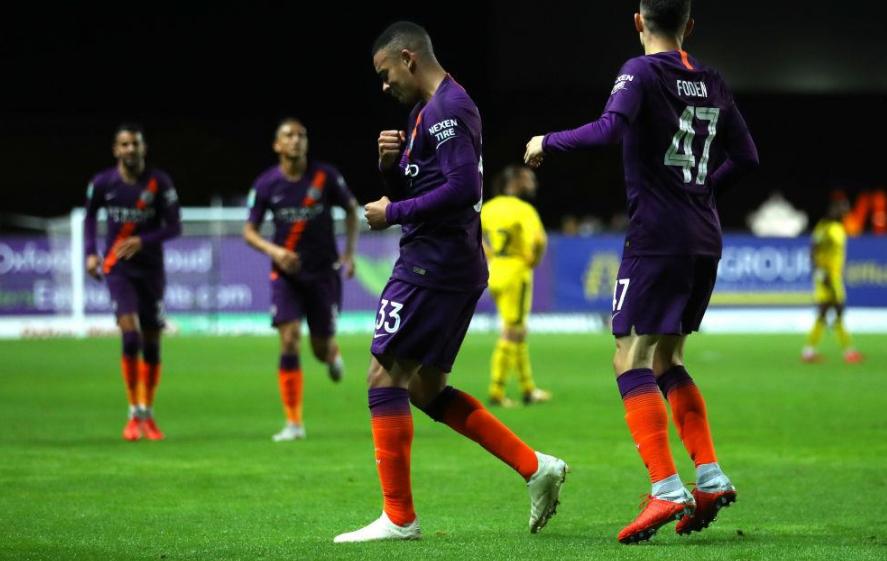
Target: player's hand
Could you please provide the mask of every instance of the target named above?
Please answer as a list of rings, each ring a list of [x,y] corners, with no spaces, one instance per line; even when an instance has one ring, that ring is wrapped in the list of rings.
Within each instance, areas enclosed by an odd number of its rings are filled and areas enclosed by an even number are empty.
[[[539,167],[542,163],[544,158],[543,145],[544,136],[533,136],[527,144],[524,159],[525,164],[533,168]]]
[[[405,132],[400,130],[385,130],[380,132],[378,140],[379,165],[382,170],[390,169],[398,160],[406,137]]]
[[[131,236],[121,241],[116,248],[115,254],[118,259],[123,259],[127,260],[131,258],[142,249],[142,241],[140,237],[136,236]]]
[[[356,267],[353,255],[345,253],[341,258],[339,262],[341,270],[343,270],[346,277],[350,279],[354,277]]]
[[[376,230],[381,230],[386,228],[390,225],[387,223],[386,210],[390,203],[388,196],[384,196],[377,201],[366,204],[364,208],[365,210],[365,218],[371,229]]]
[[[98,255],[92,254],[86,257],[86,270],[88,274],[92,277],[97,280],[101,280],[101,274],[100,259]]]
[[[284,273],[291,274],[295,274],[299,271],[301,266],[300,259],[298,254],[283,247],[277,246],[272,255],[272,260]]]

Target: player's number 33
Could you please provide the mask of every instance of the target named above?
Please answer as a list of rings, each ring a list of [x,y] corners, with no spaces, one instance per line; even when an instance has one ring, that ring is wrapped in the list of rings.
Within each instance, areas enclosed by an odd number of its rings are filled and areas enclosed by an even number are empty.
[[[403,308],[403,304],[396,302],[382,299],[380,308],[378,314],[378,318],[375,325],[376,330],[383,328],[385,332],[390,333],[396,332],[400,328],[401,318],[398,312]],[[390,304],[391,308],[386,313],[386,308]]]

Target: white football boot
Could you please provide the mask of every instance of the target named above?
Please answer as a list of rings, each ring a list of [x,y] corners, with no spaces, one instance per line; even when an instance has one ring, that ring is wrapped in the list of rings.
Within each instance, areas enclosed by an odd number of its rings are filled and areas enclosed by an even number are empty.
[[[288,422],[282,430],[271,437],[274,442],[281,442],[298,440],[306,438],[306,432],[304,426],[305,425],[292,423]]]
[[[537,470],[527,483],[530,499],[530,511],[529,526],[531,534],[539,532],[556,513],[556,508],[559,502],[559,495],[562,484],[565,482],[568,466],[563,460],[535,451],[538,461],[538,466]]]
[[[421,538],[421,533],[418,521],[418,518],[405,526],[399,526],[393,523],[384,512],[379,518],[365,527],[355,531],[341,534],[334,538],[334,543],[351,543],[384,540],[416,540]]]

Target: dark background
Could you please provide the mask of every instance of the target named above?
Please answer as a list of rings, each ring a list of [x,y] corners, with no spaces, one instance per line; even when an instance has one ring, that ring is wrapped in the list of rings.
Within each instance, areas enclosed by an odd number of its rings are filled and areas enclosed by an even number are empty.
[[[631,21],[636,2],[498,2],[347,5],[339,2],[303,3],[41,4],[6,9],[0,22],[0,161],[4,212],[52,216],[63,214],[81,202],[90,175],[113,164],[110,148],[112,130],[120,121],[135,120],[146,126],[150,163],[171,173],[185,205],[205,205],[217,194],[233,205],[243,197],[256,174],[276,161],[269,145],[277,120],[286,115],[300,116],[309,128],[312,156],[338,165],[363,203],[382,193],[375,171],[375,138],[381,128],[404,128],[407,110],[382,94],[371,65],[370,44],[388,22],[410,18],[429,28],[440,61],[475,98],[484,119],[484,153],[487,182],[502,166],[519,160],[529,136],[582,124],[598,116],[623,61],[642,52]],[[830,189],[840,187],[853,194],[867,188],[887,186],[885,127],[887,123],[887,5],[879,2],[821,2],[787,3],[748,0],[741,2],[695,2],[697,31],[684,47],[698,58],[720,69],[731,85],[760,150],[762,167],[730,191],[719,195],[723,223],[729,229],[744,228],[745,215],[775,190],[815,216],[821,212]],[[564,213],[596,215],[606,220],[623,208],[624,198],[619,148],[548,158],[540,173],[539,208],[548,227],[557,227]]]

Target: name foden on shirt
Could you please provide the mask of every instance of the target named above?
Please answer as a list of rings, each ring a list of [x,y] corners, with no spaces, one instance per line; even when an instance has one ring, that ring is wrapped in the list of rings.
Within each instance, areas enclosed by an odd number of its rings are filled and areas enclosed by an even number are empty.
[[[677,80],[677,91],[679,95],[691,97],[708,97],[707,87],[703,81],[696,82],[692,82],[681,80]]]

